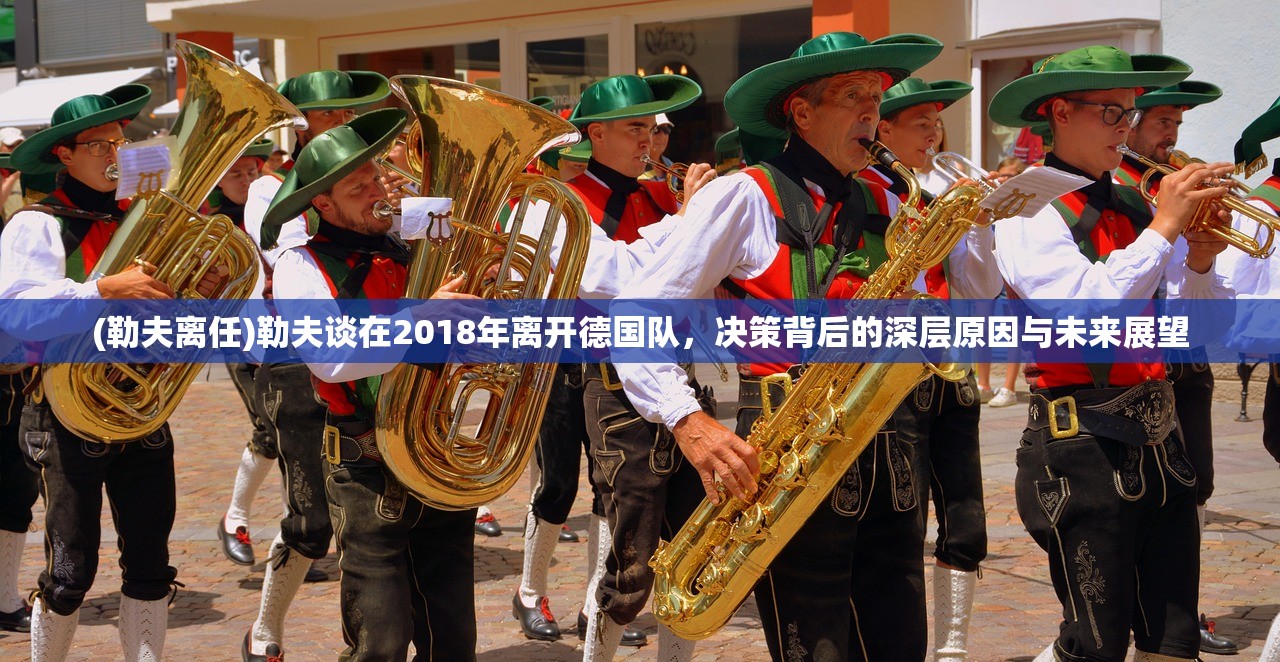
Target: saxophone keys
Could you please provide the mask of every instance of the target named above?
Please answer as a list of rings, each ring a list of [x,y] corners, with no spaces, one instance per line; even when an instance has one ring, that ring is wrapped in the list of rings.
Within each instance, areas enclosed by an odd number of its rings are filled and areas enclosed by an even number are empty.
[[[768,511],[761,503],[755,503],[745,509],[735,522],[733,528],[732,536],[735,541],[750,543],[759,542],[767,538],[767,523]]]
[[[806,487],[808,483],[805,473],[805,460],[794,450],[786,453],[781,457],[776,475],[772,483],[781,489],[787,490]]]
[[[730,576],[726,569],[721,563],[715,562],[710,562],[705,566],[695,582],[695,587],[698,592],[705,595],[716,595],[722,592],[725,588],[726,579]]]

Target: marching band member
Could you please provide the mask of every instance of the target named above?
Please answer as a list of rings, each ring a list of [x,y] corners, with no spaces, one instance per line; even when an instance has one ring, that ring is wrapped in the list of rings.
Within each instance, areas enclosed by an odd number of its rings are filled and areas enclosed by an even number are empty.
[[[326,556],[333,533],[324,487],[325,466],[319,450],[323,436],[324,406],[313,397],[311,373],[302,363],[263,364],[255,379],[267,413],[274,412],[269,421],[276,431],[280,466],[284,477],[287,512],[271,548],[264,578],[259,614],[241,646],[244,662],[263,662],[283,645],[284,623],[288,608],[316,559]],[[251,184],[245,208],[246,231],[263,247],[263,260],[270,275],[283,252],[310,241],[305,220],[300,214],[286,223],[264,227],[263,219],[272,200],[297,163],[298,156],[305,145],[330,129],[346,123],[355,116],[355,109],[385,99],[390,92],[386,78],[374,72],[321,70],[301,75],[281,83],[278,91],[306,115],[308,128],[296,132],[297,143],[292,160]]]
[[[987,546],[978,428],[981,406],[973,373],[961,382],[950,382],[935,375],[920,384],[894,414],[893,425],[899,438],[913,448],[913,473],[922,522],[927,523],[929,497],[932,493],[938,526],[934,574],[934,660],[967,660],[968,629],[979,565],[986,556]],[[968,95],[973,87],[959,81],[943,80],[930,83],[913,76],[884,92],[876,137],[907,166],[919,171],[932,164],[940,111]],[[994,258],[994,235],[989,227],[975,227],[955,245],[947,259],[925,272],[916,287],[940,298],[993,299],[1003,286]],[[858,175],[881,185],[906,201],[907,184],[888,167],[876,162]],[[927,190],[921,197],[922,209],[948,186],[942,177],[934,177],[936,190]],[[927,528],[922,525],[920,545]]]
[[[1017,454],[1016,498],[1024,526],[1049,556],[1051,578],[1064,613],[1059,637],[1038,659],[1124,660],[1132,631],[1139,661],[1196,659],[1200,641],[1196,612],[1199,572],[1199,543],[1195,507],[1195,475],[1176,426],[1173,392],[1161,361],[1143,361],[1142,350],[1114,349],[1113,363],[1028,362],[1026,373],[1033,388],[1028,425]],[[1037,61],[1031,73],[1005,86],[993,98],[989,113],[993,122],[1016,127],[1048,120],[1055,139],[1044,165],[1088,178],[1092,183],[1055,201],[1033,217],[1009,219],[995,225],[997,260],[1011,293],[1028,300],[1103,299],[1151,299],[1163,283],[1172,297],[1199,298],[1231,296],[1229,288],[1213,272],[1214,259],[1227,245],[1204,233],[1181,236],[1201,201],[1224,195],[1225,186],[1200,186],[1228,172],[1230,166],[1194,164],[1162,179],[1159,208],[1153,214],[1135,190],[1113,184],[1112,173],[1122,162],[1117,148],[1126,142],[1142,111],[1135,107],[1135,88],[1160,88],[1180,82],[1192,69],[1177,59],[1159,55],[1131,55],[1114,47],[1090,46]]]
[[[898,198],[876,184],[851,177],[867,165],[868,155],[859,141],[874,135],[883,91],[938,55],[942,43],[921,35],[896,35],[872,42],[854,33],[829,33],[804,43],[790,58],[758,68],[735,83],[726,97],[726,108],[743,132],[781,140],[791,135],[784,152],[759,166],[710,183],[688,206],[684,219],[618,298],[645,299],[707,298],[724,278],[749,295],[765,299],[850,298],[886,256],[873,231],[882,232],[898,209]],[[868,454],[895,468],[873,479],[872,460],[855,465],[780,554],[754,590],[773,659],[924,659],[927,640],[920,528],[913,489],[894,489],[909,476],[909,457],[891,433],[880,435]],[[737,498],[755,492],[756,450],[742,439],[760,414],[760,376],[787,370],[787,366],[751,365],[752,376],[743,379],[737,436],[702,411],[683,369],[671,364],[625,364],[616,366],[625,392],[639,417],[668,426],[686,463],[697,469],[706,497],[719,502],[716,478]]]
[[[61,424],[41,398],[32,397],[23,410],[20,430],[28,460],[44,479],[46,568],[41,575],[31,618],[31,656],[37,662],[66,659],[79,618],[78,611],[96,575],[101,532],[102,492],[105,487],[119,541],[122,575],[119,632],[125,660],[159,660],[163,653],[168,616],[168,594],[178,572],[169,563],[168,540],[175,516],[175,486],[172,437],[167,423],[143,439],[124,444],[109,444],[77,436]],[[46,173],[66,168],[62,185],[38,207],[16,213],[0,237],[0,298],[21,299],[172,298],[172,289],[151,277],[156,266],[147,264],[85,283],[122,217],[128,201],[115,201],[116,182],[105,176],[106,168],[115,162],[117,148],[125,143],[122,127],[145,106],[152,92],[146,86],[133,84],[116,88],[103,95],[85,95],[66,102],[54,111],[50,127],[32,136],[12,154],[12,165],[21,172]]]
[[[1214,379],[1203,346],[1188,350],[1171,350],[1167,370],[1174,389],[1177,417],[1182,430],[1187,456],[1197,475],[1196,498],[1200,532],[1203,533],[1207,500],[1212,494],[1214,485],[1213,438],[1211,419]],[[1135,152],[1160,164],[1168,164],[1170,151],[1176,145],[1184,111],[1215,101],[1222,95],[1221,89],[1209,83],[1189,80],[1141,95],[1136,99],[1136,107],[1144,112],[1129,136],[1128,147]],[[1236,642],[1216,634],[1210,624],[1202,615],[1200,620],[1201,652],[1226,655],[1238,652]],[[1137,189],[1147,168],[1131,156],[1125,155],[1113,175],[1116,183]],[[1151,193],[1159,192],[1159,174],[1150,177]]]
[[[32,369],[25,366],[14,366],[23,368],[15,372],[0,372],[0,400],[3,418],[0,422],[0,630],[29,632],[31,620],[31,610],[19,590],[18,577],[25,547],[26,533],[33,519],[32,508],[38,494],[38,476],[24,459],[20,439],[21,412],[26,398],[24,391],[34,377]]]
[[[383,465],[374,440],[375,400],[380,376],[390,365],[333,361],[333,355],[307,346],[297,348],[315,379],[316,393],[326,402],[324,445],[318,438],[311,449],[330,463],[324,486],[334,515],[339,553],[343,637],[348,646],[341,660],[404,660],[411,640],[423,659],[466,660],[475,658],[476,630],[474,607],[474,510],[440,511],[414,498]],[[347,298],[396,299],[405,293],[409,252],[403,241],[389,233],[392,221],[374,216],[374,205],[386,196],[374,159],[395,139],[407,118],[401,109],[383,109],[368,113],[315,137],[302,149],[263,218],[264,234],[305,214],[314,234],[306,244],[293,246],[278,254],[274,285],[277,304],[285,316],[296,301]],[[437,296],[455,297],[463,276],[448,283]]]
[[[610,365],[586,366],[581,394],[572,396],[585,407],[580,436],[565,435],[541,449],[544,473],[526,531],[526,544],[554,546],[552,533],[537,534],[537,528],[551,529],[567,515],[577,481],[580,441],[588,441],[593,492],[599,491],[602,513],[593,512],[588,544],[593,563],[584,607],[578,618],[579,637],[585,637],[584,660],[612,659],[618,644],[643,645],[648,639],[642,631],[628,627],[646,603],[654,575],[645,562],[656,546],[663,515],[662,499],[677,468],[670,463],[669,438],[655,424],[615,428],[606,424],[609,417],[626,416],[630,407],[614,386]],[[651,227],[667,218],[670,226],[679,207],[666,183],[636,180],[646,169],[641,157],[649,154],[657,113],[678,110],[695,102],[702,92],[695,82],[678,75],[624,76],[601,79],[585,90],[569,118],[592,144],[586,172],[566,183],[584,202],[593,222],[593,237],[580,297],[609,297],[625,284],[628,268],[619,266],[612,249],[624,254],[643,253],[657,234]],[[525,573],[514,608],[527,635],[534,625],[554,625],[548,608],[540,620],[528,610],[530,600],[546,596],[545,570],[539,575],[536,567]],[[707,164],[696,164],[685,179],[685,192],[690,195],[715,174]],[[663,631],[659,644],[659,656],[668,659],[693,646]],[[652,452],[660,461],[619,467],[616,457],[623,446],[646,456]],[[526,546],[526,564],[533,550]]]

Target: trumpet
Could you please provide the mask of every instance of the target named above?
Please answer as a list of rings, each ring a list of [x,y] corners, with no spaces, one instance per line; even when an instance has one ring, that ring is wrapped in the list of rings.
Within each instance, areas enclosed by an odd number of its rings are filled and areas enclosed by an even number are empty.
[[[684,204],[684,179],[687,173],[688,168],[688,164],[678,163],[673,163],[670,167],[658,161],[651,159],[648,155],[644,155],[640,159],[649,166],[660,171],[666,175],[668,187],[675,197],[677,203]]]
[[[113,163],[107,166],[104,171],[104,177],[109,181],[118,181],[120,176],[119,168],[117,164]]]
[[[1185,232],[1208,232],[1254,258],[1266,258],[1272,254],[1275,232],[1280,226],[1280,219],[1249,205],[1237,194],[1231,192],[1215,200],[1205,200],[1200,206]],[[1144,198],[1152,205],[1158,207],[1157,196],[1151,193],[1151,179],[1155,174],[1169,175],[1191,163],[1204,163],[1181,152],[1174,150],[1170,152],[1170,164],[1160,164],[1132,150],[1125,145],[1121,145],[1117,151],[1136,160],[1147,168],[1139,183],[1139,189]],[[1258,225],[1253,237],[1221,221],[1217,215],[1213,202],[1254,221]],[[1243,184],[1231,178],[1223,178],[1229,189],[1244,188]]]
[[[983,193],[988,195],[994,192],[997,186],[989,180],[989,173],[979,165],[970,159],[956,152],[945,151],[933,153],[932,164],[939,173],[953,185],[960,180],[966,178],[977,182]]]

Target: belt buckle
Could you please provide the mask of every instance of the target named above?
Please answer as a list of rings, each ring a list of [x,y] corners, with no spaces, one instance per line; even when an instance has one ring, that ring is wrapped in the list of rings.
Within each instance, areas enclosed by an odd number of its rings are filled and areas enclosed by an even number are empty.
[[[322,446],[325,459],[331,464],[336,466],[341,463],[341,456],[340,443],[341,435],[339,429],[334,426],[326,425],[324,429]]]
[[[608,363],[602,360],[599,364],[603,385],[606,390],[611,391],[621,390],[624,387],[619,383],[613,382],[609,376],[608,371]]]
[[[1065,396],[1048,402],[1048,422],[1051,434],[1054,439],[1064,439],[1079,435],[1079,421],[1076,402],[1072,396]],[[1056,415],[1057,409],[1060,405],[1066,407],[1070,426],[1064,430],[1059,427]]]

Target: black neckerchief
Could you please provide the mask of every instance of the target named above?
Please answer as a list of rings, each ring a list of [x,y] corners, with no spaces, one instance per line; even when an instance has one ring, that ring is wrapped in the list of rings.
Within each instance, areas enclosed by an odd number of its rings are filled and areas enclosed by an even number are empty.
[[[824,198],[832,203],[842,201],[848,197],[853,186],[852,175],[843,175],[820,153],[794,133],[782,154],[768,161],[794,181],[803,185],[805,179],[817,185],[822,191]]]
[[[1079,190],[1086,195],[1086,204],[1080,215],[1078,223],[1072,229],[1074,234],[1080,234],[1087,238],[1101,216],[1102,211],[1109,209],[1125,215],[1136,227],[1145,227],[1152,219],[1148,208],[1139,209],[1129,204],[1119,196],[1110,172],[1104,172],[1100,178],[1096,178],[1082,170],[1065,162],[1053,151],[1045,156],[1045,165],[1067,172],[1089,178],[1092,182]]]
[[[302,140],[295,140],[295,144],[293,149],[291,153],[291,160],[296,162],[299,157],[303,148]]]
[[[117,221],[121,219],[123,214],[119,201],[115,200],[115,191],[102,192],[94,189],[68,174],[63,179],[62,190],[70,201],[77,207],[82,210],[111,217]]]
[[[370,257],[385,257],[401,264],[408,264],[410,255],[407,244],[392,234],[368,235],[335,226],[320,218],[317,232],[310,244],[312,248],[330,255],[344,259],[351,253],[358,253]]]
[[[1272,175],[1276,177],[1280,177],[1280,159],[1278,159],[1273,163]]]
[[[591,158],[588,163],[587,171],[598,179],[610,190],[610,194],[606,202],[601,227],[611,239],[614,235],[626,210],[628,196],[642,188],[636,178],[631,178]]]
[[[244,229],[244,205],[235,203],[223,195],[222,200],[216,212],[216,213],[225,215],[230,218],[237,227]]]

